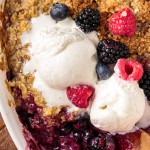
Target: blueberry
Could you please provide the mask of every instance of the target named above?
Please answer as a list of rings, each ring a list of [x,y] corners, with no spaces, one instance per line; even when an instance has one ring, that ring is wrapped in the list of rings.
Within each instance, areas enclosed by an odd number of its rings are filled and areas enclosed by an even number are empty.
[[[58,134],[65,136],[69,134],[70,134],[70,133],[72,130],[72,125],[70,123],[66,124],[65,123],[61,125],[59,131],[61,132]]]
[[[54,19],[56,21],[61,21],[68,17],[69,15],[69,8],[64,4],[60,3],[56,3],[56,5],[55,3],[51,9],[50,14],[53,20]]]
[[[100,63],[98,63],[96,67],[96,71],[98,76],[100,80],[104,80],[108,79],[111,75],[111,73],[110,69],[107,65]]]

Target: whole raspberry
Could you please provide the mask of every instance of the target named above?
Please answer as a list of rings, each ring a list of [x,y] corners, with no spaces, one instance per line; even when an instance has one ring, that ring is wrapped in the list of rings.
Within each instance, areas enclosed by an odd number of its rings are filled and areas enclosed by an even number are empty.
[[[128,8],[124,8],[122,9],[117,13],[112,15],[110,19],[109,20],[109,28],[110,32],[116,35],[122,35],[133,36],[136,31],[136,20],[134,15],[132,11]]]
[[[136,61],[127,59],[119,59],[114,69],[115,71],[121,79],[129,81],[137,81],[141,79],[143,75],[143,68],[141,64]]]
[[[89,103],[90,98],[92,97],[95,90],[93,87],[86,85],[79,85],[75,86],[69,87],[67,89],[67,96],[70,101],[76,106],[80,108],[87,108]]]

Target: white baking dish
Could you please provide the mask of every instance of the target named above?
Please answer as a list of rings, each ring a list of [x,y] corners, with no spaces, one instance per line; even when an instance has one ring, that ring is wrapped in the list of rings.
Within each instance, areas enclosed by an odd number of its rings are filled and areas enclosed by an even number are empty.
[[[0,70],[0,111],[5,123],[8,130],[18,150],[25,150],[25,147],[26,143],[24,137],[22,133],[22,129],[21,124],[17,116],[15,109],[10,107],[8,104],[8,99],[12,98],[10,94],[7,89],[5,82],[6,76],[6,71],[4,70]],[[3,11],[3,7],[5,3],[5,0],[0,0],[0,11]],[[0,46],[0,62],[2,61],[1,58],[6,55],[2,52],[2,50]],[[0,19],[0,26],[2,26],[2,23]],[[1,41],[0,40],[0,45],[1,45]]]

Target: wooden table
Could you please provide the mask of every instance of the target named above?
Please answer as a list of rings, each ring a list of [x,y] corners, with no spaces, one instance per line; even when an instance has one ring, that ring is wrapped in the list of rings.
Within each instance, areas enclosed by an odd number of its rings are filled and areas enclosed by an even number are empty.
[[[2,118],[0,114],[0,150],[17,150],[17,149],[14,144],[7,130]]]

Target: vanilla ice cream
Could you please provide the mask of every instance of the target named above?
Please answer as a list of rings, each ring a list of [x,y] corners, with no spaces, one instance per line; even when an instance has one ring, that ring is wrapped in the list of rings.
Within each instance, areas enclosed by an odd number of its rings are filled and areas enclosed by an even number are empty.
[[[111,132],[126,132],[131,130],[140,119],[143,115],[145,107],[145,96],[142,89],[140,89],[138,83],[136,82],[128,82],[121,79],[115,74],[113,74],[109,79],[104,81],[100,81],[96,89],[96,96],[92,104],[90,115],[92,124],[97,127],[103,130]]]
[[[97,78],[95,68],[97,63],[96,52],[96,46],[99,40],[95,31],[89,34],[84,34],[76,25],[74,21],[70,17],[64,20],[57,23],[49,16],[41,14],[38,18],[32,18],[31,23],[31,31],[25,32],[22,36],[22,44],[30,43],[31,45],[29,48],[29,55],[31,56],[31,60],[27,62],[24,66],[23,71],[25,74],[30,73],[34,73],[35,77],[34,85],[33,86],[40,91],[41,91],[49,107],[64,105],[69,105],[71,110],[79,110],[79,108],[75,107],[68,99],[66,95],[66,88],[69,86],[83,83],[92,85],[97,82]]]
[[[31,45],[29,49],[32,60],[33,59],[34,66],[37,72],[45,84],[52,88],[59,89],[64,89],[69,86],[81,83],[92,84],[97,82],[95,67],[97,63],[96,57],[95,56],[96,52],[96,48],[94,42],[89,39],[88,36],[78,29],[73,20],[69,18],[64,21],[56,23],[48,16],[42,15],[40,17],[32,19],[31,24],[31,28],[32,30],[22,35],[22,43],[25,44],[29,42]],[[28,68],[25,66],[24,69],[25,73]],[[96,39],[98,39],[95,33]],[[33,64],[29,65],[33,66]]]
[[[146,128],[150,126],[150,106],[147,100],[148,99],[145,99],[146,103],[145,101],[145,109],[144,113],[142,117],[137,124],[138,127],[142,128]]]

